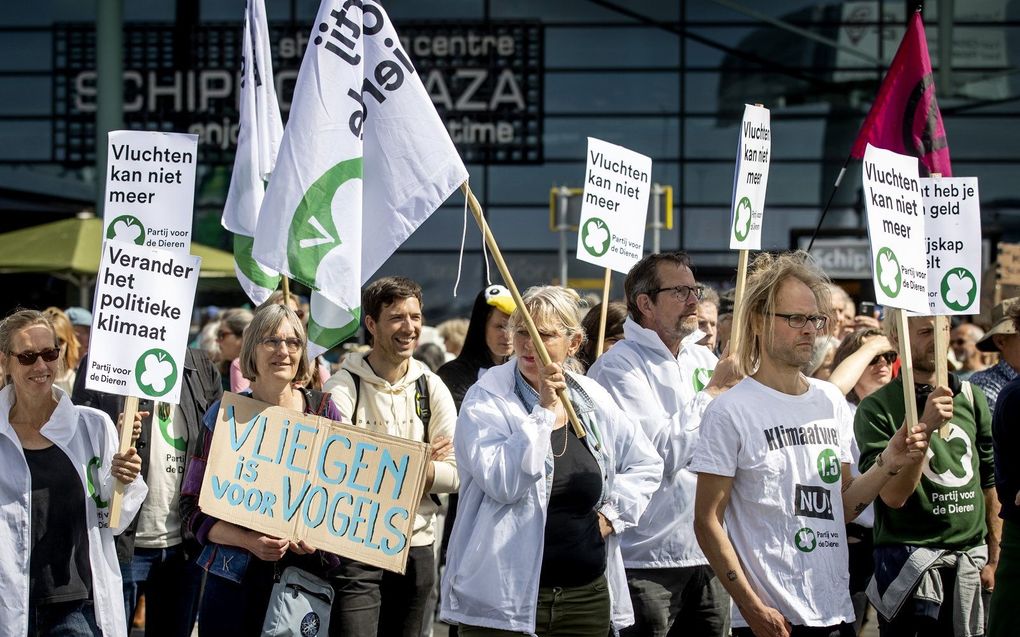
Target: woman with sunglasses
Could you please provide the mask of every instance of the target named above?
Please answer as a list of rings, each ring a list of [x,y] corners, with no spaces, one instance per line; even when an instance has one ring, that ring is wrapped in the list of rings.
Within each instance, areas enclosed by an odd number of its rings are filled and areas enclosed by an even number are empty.
[[[55,384],[67,393],[71,394],[75,381],[76,373],[81,356],[81,351],[73,328],[67,316],[59,307],[48,307],[43,313],[47,316],[54,328],[57,338],[58,347],[61,351],[62,372],[55,381]]]
[[[189,464],[182,489],[181,502],[182,523],[188,526],[203,547],[199,562],[208,572],[198,617],[199,635],[218,635],[255,636],[260,635],[274,580],[274,572],[293,564],[320,576],[335,563],[335,556],[316,551],[306,544],[273,537],[204,514],[197,506],[210,445],[220,406],[217,400],[205,415],[206,438],[201,458],[193,458]],[[246,330],[240,353],[240,369],[251,386],[242,394],[268,404],[340,421],[340,415],[328,395],[301,387],[296,382],[308,376],[307,340],[304,325],[292,309],[278,304],[266,304],[256,311]]]
[[[52,322],[39,311],[19,310],[0,323],[0,357],[6,377],[0,396],[0,536],[0,625],[5,634],[22,635],[125,636],[127,627],[120,572],[113,538],[134,518],[148,491],[139,475],[141,460],[133,447],[124,454],[116,453],[119,436],[110,418],[98,410],[73,405],[67,394],[53,384],[61,371],[61,354]],[[126,485],[121,503],[120,527],[109,528],[109,507],[115,479]]]
[[[866,397],[892,380],[892,367],[897,358],[888,339],[880,329],[864,328],[851,333],[843,339],[835,353],[829,380],[843,391],[852,410]],[[847,526],[850,581],[850,592],[855,612],[854,630],[859,634],[867,612],[868,603],[865,591],[874,569],[872,554],[873,547],[872,530],[874,523],[874,510],[871,505]],[[853,455],[851,470],[853,477],[860,475],[857,464],[860,454],[856,440],[852,440],[851,450]]]
[[[225,391],[240,392],[247,388],[248,382],[241,373],[239,363],[244,331],[252,319],[252,312],[246,309],[230,309],[221,314],[216,334],[216,341],[220,352],[219,365]]]

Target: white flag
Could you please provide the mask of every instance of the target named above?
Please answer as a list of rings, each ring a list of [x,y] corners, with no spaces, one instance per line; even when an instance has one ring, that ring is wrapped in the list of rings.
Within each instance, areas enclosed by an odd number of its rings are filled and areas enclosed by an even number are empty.
[[[269,183],[255,235],[254,256],[260,262],[318,290],[325,299],[313,297],[309,340],[327,348],[358,329],[361,287],[422,222],[467,179],[468,173],[382,6],[369,0],[353,3],[342,0],[323,0],[302,62],[277,167]],[[327,299],[338,304],[327,315],[316,311]]]
[[[265,194],[265,183],[274,167],[283,133],[283,126],[275,90],[264,0],[249,0],[245,9],[242,57],[241,86],[239,102],[239,126],[235,160],[221,224],[234,234],[235,269],[240,284],[254,304],[262,304],[279,285],[280,274],[260,265],[252,258],[251,251],[260,208]]]

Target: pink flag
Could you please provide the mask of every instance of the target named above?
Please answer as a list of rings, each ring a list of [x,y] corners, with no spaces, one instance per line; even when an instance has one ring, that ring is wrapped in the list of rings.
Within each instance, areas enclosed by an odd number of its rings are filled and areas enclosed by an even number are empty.
[[[920,13],[915,12],[869,113],[858,135],[851,152],[852,158],[863,158],[867,144],[902,154],[916,156],[929,173],[940,173],[944,176],[952,176],[947,138],[936,99],[934,83],[928,49]]]

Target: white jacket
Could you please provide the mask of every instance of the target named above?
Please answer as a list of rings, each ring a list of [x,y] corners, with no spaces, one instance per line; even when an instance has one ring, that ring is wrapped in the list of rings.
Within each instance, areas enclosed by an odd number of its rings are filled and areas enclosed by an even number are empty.
[[[594,363],[587,374],[606,389],[623,411],[631,415],[655,446],[664,462],[664,477],[638,526],[627,531],[621,539],[621,548],[626,568],[664,568],[703,565],[708,563],[695,538],[693,526],[696,476],[686,469],[697,443],[701,417],[712,397],[703,391],[717,362],[716,356],[707,348],[695,343],[704,335],[697,331],[682,342],[678,355],[674,357],[658,335],[629,318],[624,323],[624,337]]]
[[[456,422],[456,409],[449,391],[441,380],[419,361],[412,358],[406,375],[393,384],[377,376],[365,360],[365,354],[351,354],[345,358],[341,369],[326,382],[323,389],[329,392],[339,412],[356,426],[373,431],[416,441],[431,442],[441,435],[453,439]],[[434,519],[439,506],[425,493],[419,503],[411,539],[411,546],[428,546],[435,542]],[[444,460],[432,461],[435,471],[435,479],[428,493],[433,494],[457,492],[459,482],[455,453]],[[423,424],[416,411],[416,381],[424,374],[428,386],[431,412],[428,440],[424,440]],[[358,375],[361,380],[356,401],[352,374]],[[359,405],[354,415],[355,401]]]
[[[448,550],[447,567],[443,576],[441,618],[445,621],[534,634],[547,511],[553,466],[550,435],[554,421],[553,412],[537,405],[529,415],[514,391],[516,360],[490,369],[467,393],[460,412],[455,448],[458,456],[461,485],[457,514]],[[647,438],[631,424],[603,389],[585,377],[569,374],[592,399],[596,431],[587,434],[600,441],[607,503],[600,510],[610,518],[617,533],[637,523],[661,477],[662,464]],[[633,624],[633,614],[616,533],[607,538],[607,578],[611,593],[613,626],[618,629]]]
[[[105,637],[126,637],[127,631],[121,574],[114,543],[114,535],[120,533],[135,517],[147,493],[147,488],[140,474],[124,491],[119,528],[107,528],[114,479],[111,474],[112,456],[116,453],[119,439],[114,425],[105,413],[91,408],[74,406],[65,392],[55,387],[54,392],[60,402],[40,433],[62,450],[77,468],[85,496],[93,597],[97,622]],[[0,625],[4,635],[26,635],[28,630],[29,583],[31,534],[31,479],[21,443],[8,418],[13,402],[13,385],[0,389],[0,494],[0,598]],[[91,496],[93,478],[100,491]],[[97,499],[105,504],[99,507]]]

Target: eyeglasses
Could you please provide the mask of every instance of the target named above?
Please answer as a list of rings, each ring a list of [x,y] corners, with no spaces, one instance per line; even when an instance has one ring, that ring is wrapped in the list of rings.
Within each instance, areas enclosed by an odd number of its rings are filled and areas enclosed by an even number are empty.
[[[258,342],[265,348],[270,351],[275,351],[279,348],[281,344],[286,345],[287,352],[292,354],[297,352],[301,347],[302,343],[301,339],[294,337],[285,338],[275,337],[267,337]]]
[[[236,335],[231,331],[221,331],[217,333],[216,338],[217,341],[223,340],[229,336]]]
[[[824,329],[829,317],[821,315],[787,314],[775,313],[774,317],[784,318],[791,328],[800,329],[810,322],[815,330],[818,331]]]
[[[692,293],[699,302],[703,298],[704,290],[703,286],[698,285],[694,286],[677,285],[679,286],[664,287],[648,291],[647,294],[652,295],[667,291],[671,292],[676,300],[680,302],[687,301]]]
[[[892,365],[897,360],[898,356],[897,352],[890,351],[882,354],[877,355],[870,361],[869,366],[875,365],[884,360],[888,365]]]
[[[20,353],[10,353],[15,356],[21,365],[26,366],[32,366],[40,356],[46,362],[52,362],[58,359],[60,352],[59,348],[49,348],[37,352],[31,351]]]

